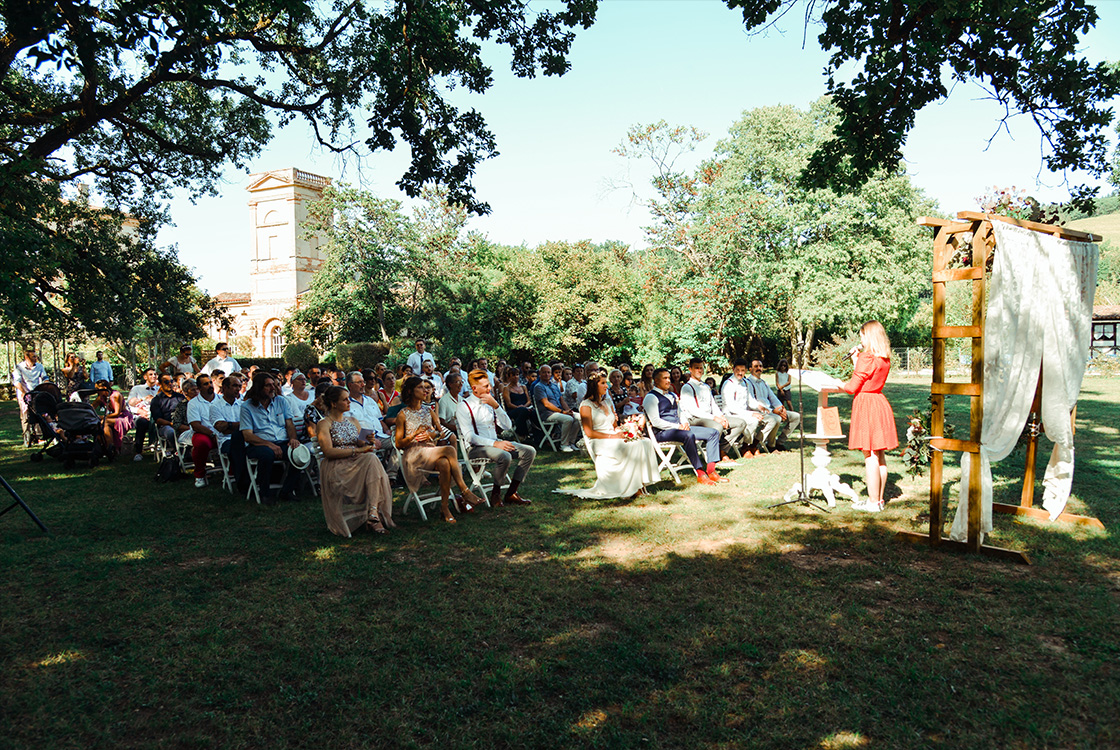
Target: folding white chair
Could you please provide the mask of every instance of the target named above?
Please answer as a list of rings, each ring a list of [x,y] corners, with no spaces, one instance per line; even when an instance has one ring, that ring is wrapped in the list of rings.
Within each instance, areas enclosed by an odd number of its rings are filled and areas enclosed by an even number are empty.
[[[223,472],[222,485],[230,494],[235,494],[235,483],[232,471],[232,467],[228,454],[222,452],[219,448],[218,453],[221,471]]]
[[[690,467],[687,456],[683,448],[683,443],[675,441],[658,442],[652,423],[646,422],[648,437],[653,443],[655,453],[660,461],[658,469],[659,473],[668,470],[675,484],[681,483],[677,469]],[[673,458],[679,454],[678,459]]]
[[[533,408],[539,427],[545,437],[540,447],[543,449],[545,441],[547,442],[551,450],[555,452],[559,450],[557,443],[562,439],[562,434],[563,427],[560,423],[554,422],[546,422],[543,418],[539,409],[534,404]]]
[[[490,508],[489,493],[494,485],[493,471],[488,466],[494,462],[484,457],[474,458],[469,457],[469,446],[461,434],[456,437],[459,448],[461,470],[465,471],[469,481],[469,488]],[[489,472],[491,482],[485,484],[483,480]]]
[[[397,446],[394,438],[391,435],[388,441],[391,446],[391,452],[396,458],[398,466],[402,466],[402,482],[406,497],[401,513],[406,515],[411,505],[415,504],[421,520],[428,521],[425,505],[439,504],[441,499],[438,481],[438,471],[428,470],[423,473],[429,476],[437,476],[437,481],[433,489],[426,494],[422,495],[417,491],[410,490],[403,480],[403,454]]]
[[[255,500],[260,505],[262,501],[258,487],[257,479],[258,463],[257,459],[246,457],[246,462],[249,484],[246,497],[251,500]],[[289,468],[287,462],[281,458],[279,462],[274,462],[273,467],[278,463],[284,464],[280,482],[272,482],[269,477],[269,490],[279,490],[283,485],[283,480]]]

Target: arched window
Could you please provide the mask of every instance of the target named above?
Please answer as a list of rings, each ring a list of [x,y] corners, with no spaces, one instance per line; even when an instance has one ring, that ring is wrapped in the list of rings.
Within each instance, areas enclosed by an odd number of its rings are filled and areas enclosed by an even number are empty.
[[[278,325],[271,330],[271,357],[282,357],[282,352],[285,345],[282,326]]]

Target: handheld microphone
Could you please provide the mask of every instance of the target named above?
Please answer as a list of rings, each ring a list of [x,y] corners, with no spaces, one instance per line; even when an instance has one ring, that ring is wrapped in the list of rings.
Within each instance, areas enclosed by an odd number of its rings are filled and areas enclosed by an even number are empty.
[[[862,351],[863,347],[862,343],[853,347],[849,350],[848,355],[850,357]]]

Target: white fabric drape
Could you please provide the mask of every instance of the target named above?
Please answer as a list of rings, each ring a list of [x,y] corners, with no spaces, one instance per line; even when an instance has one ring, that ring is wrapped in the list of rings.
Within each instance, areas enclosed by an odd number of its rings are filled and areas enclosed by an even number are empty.
[[[999,221],[993,221],[996,249],[988,297],[985,333],[983,424],[981,435],[981,533],[991,532],[992,494],[991,463],[1005,458],[1015,447],[1029,415],[1041,367],[1043,375],[1042,422],[1047,436],[1056,443],[1044,476],[1044,506],[1053,521],[1063,511],[1070,493],[1074,462],[1073,439],[1070,415],[1079,394],[1090,347],[1092,308],[1099,254],[1096,244],[1068,241]],[[958,508],[949,537],[960,542],[967,538],[968,499],[971,453],[962,453]]]

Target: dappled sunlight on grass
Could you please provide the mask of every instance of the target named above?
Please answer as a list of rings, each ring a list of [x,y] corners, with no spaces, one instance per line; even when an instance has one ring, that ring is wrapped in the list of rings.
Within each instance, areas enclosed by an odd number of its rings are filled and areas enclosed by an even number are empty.
[[[579,718],[572,726],[572,731],[577,734],[589,734],[599,729],[608,721],[609,717],[608,713],[602,709],[597,708],[588,711],[579,717]]]
[[[868,738],[858,733],[843,731],[828,736],[822,739],[819,746],[822,750],[852,750],[859,748],[867,747],[870,744]]]
[[[105,561],[130,562],[140,561],[148,559],[149,555],[149,551],[144,548],[134,550],[118,554],[103,556],[101,559]]]
[[[37,668],[57,666],[85,659],[85,655],[82,652],[74,650],[69,650],[50,655],[33,663],[29,666]]]
[[[308,558],[313,560],[323,562],[335,560],[337,550],[336,546],[331,546],[318,548],[308,553]]]

